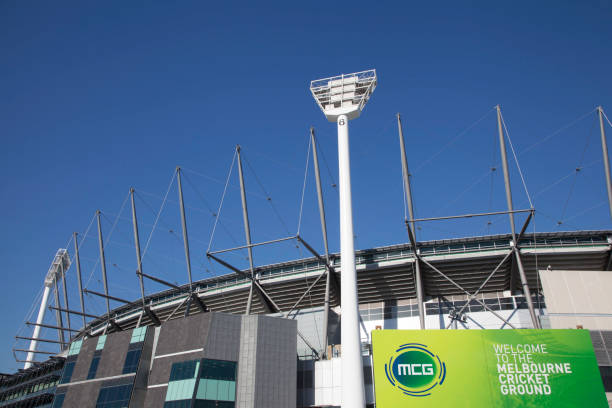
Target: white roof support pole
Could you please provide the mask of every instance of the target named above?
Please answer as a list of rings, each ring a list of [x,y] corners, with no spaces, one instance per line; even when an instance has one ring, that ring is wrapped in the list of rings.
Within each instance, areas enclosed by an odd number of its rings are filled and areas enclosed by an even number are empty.
[[[42,324],[44,319],[45,314],[50,293],[51,289],[52,281],[48,284],[45,280],[45,285],[43,294],[37,318],[36,325],[34,326],[33,339],[31,341],[29,349],[30,351],[27,355],[25,364],[24,365],[24,369],[28,369],[33,364],[31,363],[35,358],[35,353],[37,346],[38,342],[37,340],[40,334],[41,328],[40,324]]]
[[[342,295],[341,306],[342,382],[342,408],[365,408],[365,395],[359,324],[357,284],[353,227],[349,146],[348,119],[346,115],[339,115],[337,119],[338,139],[340,208],[341,258],[341,291]]]

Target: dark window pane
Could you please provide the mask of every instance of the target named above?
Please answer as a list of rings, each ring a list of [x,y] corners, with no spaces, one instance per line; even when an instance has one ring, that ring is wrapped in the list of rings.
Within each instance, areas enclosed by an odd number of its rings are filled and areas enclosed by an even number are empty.
[[[87,377],[87,379],[91,379],[95,378],[100,359],[100,357],[94,357],[91,362],[91,363]]]
[[[123,370],[123,374],[132,373],[137,371],[138,365],[141,353],[141,352],[140,348],[139,350],[131,350],[127,353],[125,361]]]
[[[69,382],[73,373],[75,364],[77,362],[70,362],[65,365],[63,373],[61,378],[60,383],[61,384]]]
[[[101,387],[96,404],[96,408],[126,408],[128,407],[131,394],[132,384],[125,385],[115,386],[102,388]]]
[[[202,378],[232,381],[236,380],[236,362],[227,361],[204,359],[202,362],[202,369],[200,377]]]
[[[53,403],[52,408],[61,408],[64,401],[65,397],[66,394],[59,394],[55,395]]]

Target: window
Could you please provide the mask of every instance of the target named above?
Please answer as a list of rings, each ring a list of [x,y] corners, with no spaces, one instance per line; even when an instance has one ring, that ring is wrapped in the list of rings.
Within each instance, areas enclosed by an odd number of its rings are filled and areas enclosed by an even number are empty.
[[[131,339],[130,343],[136,343],[144,341],[144,340],[146,333],[147,326],[143,326],[143,327],[136,328],[133,330]]]
[[[72,342],[69,349],[68,356],[77,355],[79,354],[82,344],[82,340]]]
[[[74,362],[69,362],[65,364],[62,376],[59,384],[63,384],[69,382],[73,373],[75,364],[76,364],[76,361],[72,361]]]
[[[92,360],[90,366],[87,377],[87,379],[91,379],[95,378],[100,359],[100,356],[95,356]]]
[[[187,399],[187,400],[167,401],[164,404],[164,408],[191,408],[192,399]]]
[[[141,354],[141,348],[136,350],[131,350],[127,353],[125,361],[123,370],[123,374],[126,374],[136,372],[137,370]]]
[[[236,362],[227,361],[204,359],[202,362],[203,366],[200,378],[215,379],[219,380],[236,381]]]
[[[53,401],[51,408],[61,408],[63,404],[65,397],[66,394],[56,394]]]
[[[198,360],[194,360],[192,361],[188,361],[176,363],[172,366],[170,375],[169,382],[182,380],[187,379],[195,378],[195,371],[198,364]]]
[[[101,388],[98,397],[96,404],[96,408],[127,408],[129,404],[131,394],[132,384],[128,384],[126,385],[114,386]]]
[[[105,335],[99,336],[96,348],[96,352],[98,350],[102,350],[104,347],[107,336]]]

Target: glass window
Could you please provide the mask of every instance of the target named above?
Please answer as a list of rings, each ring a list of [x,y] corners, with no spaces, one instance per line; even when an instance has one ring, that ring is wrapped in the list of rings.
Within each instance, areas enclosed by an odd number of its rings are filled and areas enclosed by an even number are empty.
[[[145,336],[146,332],[147,326],[142,326],[144,327],[135,328],[133,331],[130,343],[135,343],[144,341]]]
[[[226,361],[205,359],[201,361],[203,365],[200,378],[214,379],[230,381],[236,381],[236,362]]]
[[[196,378],[196,373],[195,371],[199,361],[197,360],[192,361],[188,361],[176,363],[172,365],[169,382],[182,380],[187,379]]]
[[[59,384],[63,384],[69,382],[73,373],[75,364],[77,362],[73,361],[65,364],[62,376]]]
[[[98,340],[96,348],[96,350],[102,350],[104,347],[107,335],[103,335],[99,337]]]
[[[82,344],[82,340],[72,342],[69,349],[68,356],[75,355],[79,354]]]
[[[123,374],[131,373],[136,372],[141,354],[141,348],[136,350],[131,350],[127,353],[125,361],[123,370]]]
[[[87,377],[87,379],[91,379],[95,378],[100,359],[100,357],[94,357],[91,362]]]
[[[192,399],[187,399],[189,400],[166,401],[164,404],[164,408],[191,408]],[[216,406],[212,404],[212,407],[216,408]]]
[[[114,386],[101,388],[98,397],[96,404],[96,408],[126,408],[128,407],[131,394],[132,384],[128,384],[126,385]]]
[[[52,404],[51,408],[61,408],[63,404],[65,397],[66,394],[56,394],[53,401],[53,406]]]

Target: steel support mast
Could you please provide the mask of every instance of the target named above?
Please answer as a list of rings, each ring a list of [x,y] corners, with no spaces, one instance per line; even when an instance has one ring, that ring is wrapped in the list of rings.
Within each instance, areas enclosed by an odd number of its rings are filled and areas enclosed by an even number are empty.
[[[511,245],[514,253],[516,265],[517,265],[523,293],[525,297],[532,322],[534,328],[540,328],[539,321],[535,313],[530,291],[520,255],[519,245],[515,231],[514,214],[512,197],[509,174],[505,141],[502,120],[501,109],[499,105],[496,106],[497,115],[499,142],[503,169],[508,211],[512,236],[512,241]]]
[[[398,112],[397,117],[400,146],[404,188],[407,201],[409,219],[409,223],[407,226],[412,231],[412,235],[414,239],[413,250],[415,257],[415,283],[418,307],[420,328],[425,330],[425,314],[423,302],[423,288],[421,276],[420,261],[418,255],[418,249],[416,246],[416,232],[414,220],[414,214],[411,190],[410,176],[408,168],[404,139],[400,115]]]
[[[610,213],[612,218],[612,184],[610,170],[610,164],[609,160],[607,143],[604,124],[603,117],[603,109],[600,105],[597,108],[599,120],[601,137],[602,150],[604,165],[606,180],[606,184],[608,196]]]

